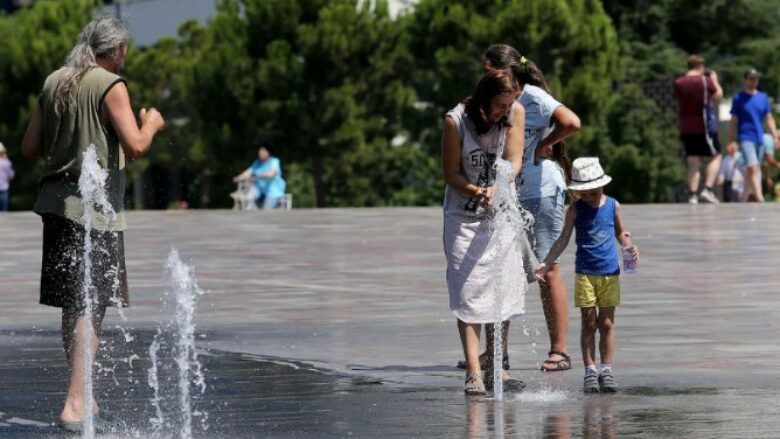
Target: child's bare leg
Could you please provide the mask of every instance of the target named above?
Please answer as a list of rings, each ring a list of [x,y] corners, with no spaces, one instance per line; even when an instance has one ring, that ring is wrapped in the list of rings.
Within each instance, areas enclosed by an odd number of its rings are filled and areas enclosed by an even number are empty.
[[[458,326],[460,337],[466,360],[468,373],[481,373],[481,369],[479,361],[479,345],[481,328],[481,324],[471,324],[458,320]]]
[[[583,361],[585,367],[591,366],[595,366],[595,335],[597,328],[597,316],[595,307],[581,307],[581,314],[582,319],[581,328],[581,334],[580,339]]]
[[[598,315],[598,327],[600,339],[599,344],[600,355],[602,364],[613,364],[614,348],[614,329],[615,307],[600,307]]]

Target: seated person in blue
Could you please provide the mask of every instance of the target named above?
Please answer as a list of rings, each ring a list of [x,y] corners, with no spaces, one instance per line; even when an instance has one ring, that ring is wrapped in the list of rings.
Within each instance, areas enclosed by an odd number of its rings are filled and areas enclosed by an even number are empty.
[[[271,155],[270,146],[267,142],[260,145],[258,152],[258,157],[249,168],[234,178],[234,182],[251,179],[255,182],[249,194],[254,202],[265,210],[269,210],[279,207],[286,190],[286,183],[283,177],[279,159]]]

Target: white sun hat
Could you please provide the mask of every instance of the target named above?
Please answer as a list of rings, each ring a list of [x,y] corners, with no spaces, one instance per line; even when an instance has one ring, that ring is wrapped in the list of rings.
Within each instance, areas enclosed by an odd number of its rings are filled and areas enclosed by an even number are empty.
[[[597,157],[584,157],[574,160],[572,167],[572,180],[568,187],[569,190],[580,191],[585,191],[603,187],[610,183],[612,180],[611,176],[606,175]]]

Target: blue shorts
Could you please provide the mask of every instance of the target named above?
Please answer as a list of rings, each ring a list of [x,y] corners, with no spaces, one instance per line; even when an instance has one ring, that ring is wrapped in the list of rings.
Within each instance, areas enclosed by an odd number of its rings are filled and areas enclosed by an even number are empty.
[[[739,142],[740,149],[745,166],[760,166],[763,160],[765,153],[765,149],[764,144],[748,140],[743,140]]]
[[[525,200],[520,201],[521,206],[532,214],[534,218],[534,222],[532,234],[530,239],[536,255],[540,263],[547,256],[551,248],[560,236],[562,232],[564,220],[564,209],[565,193],[562,192],[558,195]],[[558,263],[558,259],[554,262]]]

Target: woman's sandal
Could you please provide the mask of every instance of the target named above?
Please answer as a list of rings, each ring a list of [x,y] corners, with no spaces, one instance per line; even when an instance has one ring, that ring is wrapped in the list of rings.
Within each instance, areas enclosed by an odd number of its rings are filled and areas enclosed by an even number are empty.
[[[504,392],[511,393],[516,393],[521,392],[525,389],[526,385],[523,381],[512,377],[506,372],[502,370],[502,380]],[[493,373],[492,368],[484,371],[485,375],[484,380],[486,390],[493,391],[494,384],[493,379]]]
[[[488,364],[489,358],[488,353],[484,353],[479,356],[480,368],[484,370],[492,367],[493,366]],[[504,355],[502,361],[502,368],[509,371],[510,367],[508,355]],[[467,369],[467,364],[465,360],[460,360],[457,364],[458,369]]]
[[[540,367],[540,370],[547,372],[565,371],[571,369],[571,357],[566,353],[552,350],[548,352],[548,356],[557,355],[563,357],[561,360],[545,360],[542,364],[554,365],[554,368],[550,368]]]
[[[466,378],[464,390],[465,395],[470,396],[479,396],[486,395],[487,391],[484,383],[482,379],[482,373],[469,373]]]

